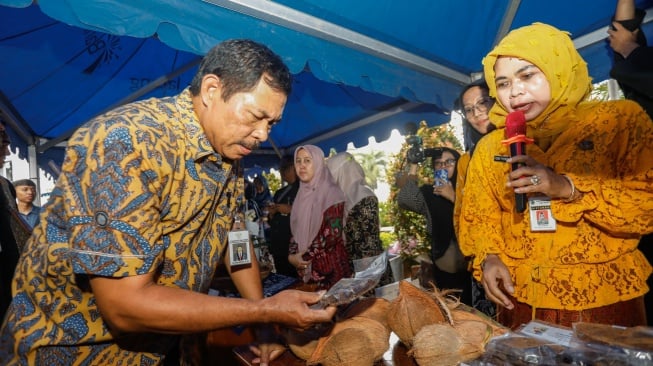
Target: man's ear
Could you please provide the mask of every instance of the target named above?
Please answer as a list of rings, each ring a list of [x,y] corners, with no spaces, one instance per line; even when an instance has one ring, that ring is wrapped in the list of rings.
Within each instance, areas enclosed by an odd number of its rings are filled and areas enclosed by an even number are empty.
[[[221,85],[220,78],[213,74],[207,74],[202,78],[202,82],[200,90],[202,101],[205,106],[208,105],[216,99],[213,98],[220,98],[221,89]]]

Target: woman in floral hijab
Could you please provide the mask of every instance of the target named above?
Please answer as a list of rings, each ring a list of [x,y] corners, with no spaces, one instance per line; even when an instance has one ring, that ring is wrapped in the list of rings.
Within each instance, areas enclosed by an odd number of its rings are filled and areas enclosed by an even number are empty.
[[[491,122],[498,128],[479,141],[470,164],[460,218],[459,243],[464,254],[473,256],[474,276],[482,282],[490,299],[499,305],[499,321],[513,329],[533,319],[569,326],[578,321],[632,326],[647,324],[642,297],[648,290],[646,282],[652,268],[637,247],[640,236],[653,231],[653,123],[638,104],[630,101],[588,101],[591,83],[586,64],[576,50],[568,34],[548,25],[536,23],[510,32],[482,61],[491,96],[497,100],[490,112]],[[526,155],[515,156],[506,163],[494,160],[497,155],[510,155],[504,133],[506,118],[510,112],[523,113],[526,121]],[[526,194],[529,199],[528,209],[521,213],[514,210],[516,193]],[[521,163],[522,167],[511,171],[511,163]],[[538,222],[537,217],[547,218]]]

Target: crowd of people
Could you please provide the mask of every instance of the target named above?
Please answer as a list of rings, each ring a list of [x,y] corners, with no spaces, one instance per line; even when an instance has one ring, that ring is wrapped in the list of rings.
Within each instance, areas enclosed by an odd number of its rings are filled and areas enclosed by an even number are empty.
[[[365,173],[353,155],[343,152],[327,158],[320,146],[302,145],[279,161],[283,186],[273,193],[262,175],[247,184],[239,160],[258,148],[281,118],[292,85],[290,72],[279,56],[265,46],[249,40],[227,40],[208,51],[189,87],[176,96],[134,102],[92,119],[72,136],[55,190],[43,209],[35,205],[36,185],[29,179],[10,182],[0,176],[0,317],[0,364],[44,364],[54,360],[68,364],[163,364],[190,364],[192,335],[238,325],[254,326],[258,342],[252,349],[263,366],[286,350],[274,336],[273,323],[302,330],[333,319],[337,307],[313,308],[325,290],[354,273],[354,261],[382,253],[378,198],[365,182]],[[592,83],[587,67],[566,32],[539,22],[510,31],[482,60],[484,78],[464,86],[454,107],[463,117],[464,153],[445,146],[430,147],[431,170],[439,172],[435,183],[418,185],[419,162],[410,162],[408,171],[396,178],[398,206],[425,216],[429,238],[433,283],[441,289],[458,289],[460,300],[514,329],[534,319],[567,326],[579,321],[626,326],[648,325],[653,317],[653,301],[649,300],[653,225],[653,191],[652,52],[639,28],[644,15],[631,0],[618,0],[608,39],[614,53],[613,75],[628,100],[591,101]],[[257,218],[267,223],[258,234],[267,241],[278,273],[299,279],[312,291],[286,290],[264,298],[259,269],[252,243],[234,242],[237,232],[247,230],[244,213],[251,203]],[[517,113],[525,118],[525,153],[512,154],[506,134],[506,118]],[[231,298],[208,295],[213,275],[219,267],[227,272],[241,297]],[[4,161],[10,141],[4,123],[0,127],[0,166]],[[527,196],[527,210],[515,210],[515,195]]]

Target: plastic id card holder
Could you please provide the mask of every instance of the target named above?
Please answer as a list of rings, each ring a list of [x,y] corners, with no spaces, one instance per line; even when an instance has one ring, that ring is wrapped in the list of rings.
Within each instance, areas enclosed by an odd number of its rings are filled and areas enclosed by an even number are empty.
[[[230,263],[231,266],[238,266],[251,264],[252,260],[251,257],[249,237],[249,232],[246,230],[240,230],[238,231],[230,231],[228,237],[228,248]]]
[[[531,230],[535,232],[542,231],[556,231],[557,228],[556,221],[552,214],[551,205],[551,198],[544,196],[538,197],[529,197],[529,206]]]

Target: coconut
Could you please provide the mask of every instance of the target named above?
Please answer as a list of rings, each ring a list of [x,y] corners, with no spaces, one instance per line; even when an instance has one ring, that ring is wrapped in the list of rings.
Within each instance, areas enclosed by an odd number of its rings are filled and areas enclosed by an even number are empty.
[[[410,346],[415,335],[420,331],[423,326],[431,324],[436,324],[445,322],[445,318],[440,308],[433,298],[424,291],[418,288],[406,281],[399,282],[399,295],[390,304],[387,320],[390,328],[405,345]]]
[[[508,328],[493,320],[486,315],[472,308],[466,309],[462,306],[451,311],[455,327],[459,322],[470,321],[480,321],[491,327],[492,331],[492,338],[509,332],[510,330]]]
[[[459,354],[466,355],[467,359],[472,359],[477,357],[484,352],[485,346],[493,336],[493,331],[491,326],[481,321],[470,320],[457,323],[453,326],[463,341],[463,345],[459,350]]]
[[[310,360],[308,360],[307,365],[337,366],[335,365],[344,366],[348,365],[355,366],[372,366],[374,362],[380,359],[389,347],[389,329],[381,323],[372,319],[360,316],[356,316],[336,323],[332,330],[328,335],[321,338]]]
[[[432,365],[438,365],[445,366],[449,365],[456,366],[461,360],[457,352],[459,348],[463,345],[463,341],[457,331],[451,326],[445,323],[435,324],[425,325],[416,335],[413,340],[413,345],[408,354],[415,358],[416,362],[421,366]]]
[[[331,327],[322,325],[318,327],[312,327],[308,329],[299,331],[294,329],[286,328],[281,328],[281,333],[285,340],[291,352],[301,359],[305,360],[309,360],[317,347],[320,338],[330,331]]]
[[[387,322],[387,317],[391,302],[383,298],[364,298],[351,304],[344,312],[343,318],[350,318],[356,316],[360,316],[372,319],[384,324],[384,326],[388,327]]]

